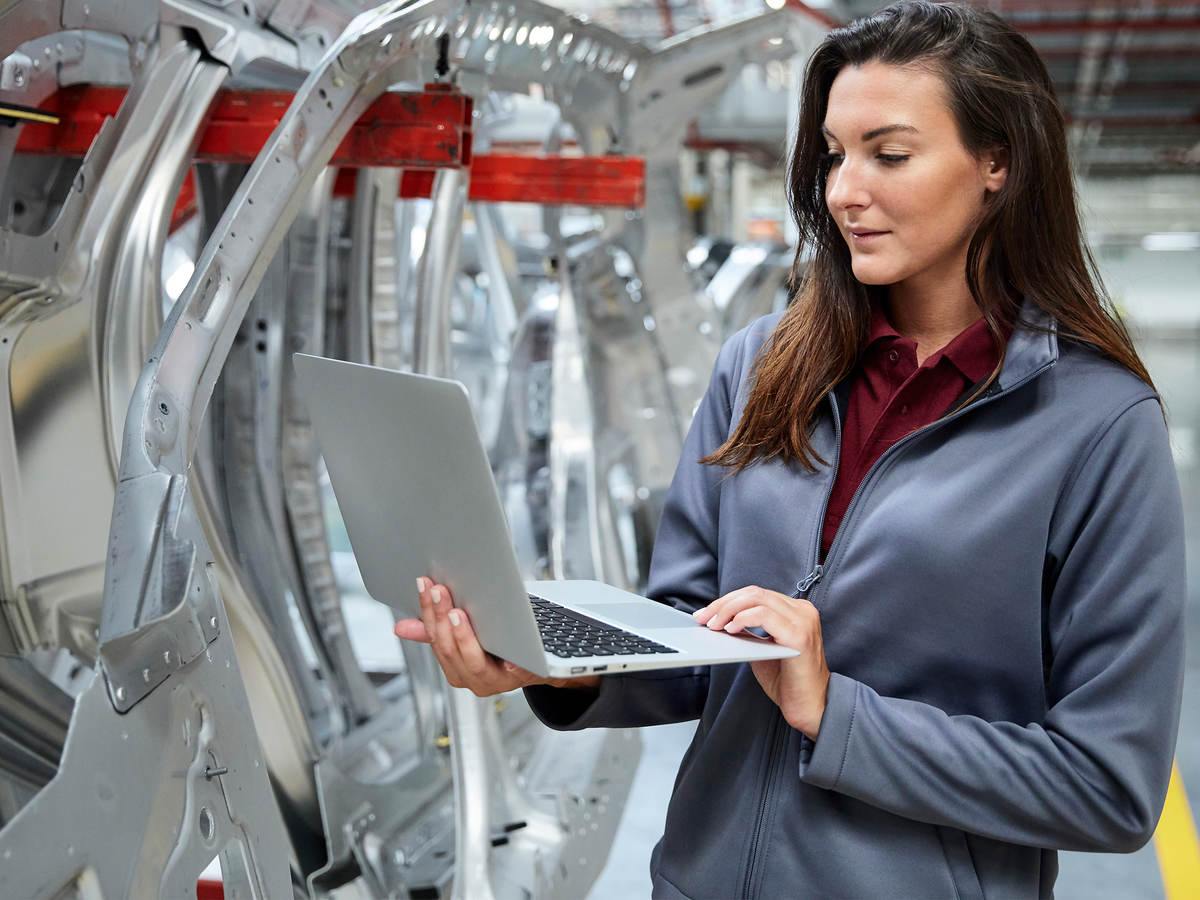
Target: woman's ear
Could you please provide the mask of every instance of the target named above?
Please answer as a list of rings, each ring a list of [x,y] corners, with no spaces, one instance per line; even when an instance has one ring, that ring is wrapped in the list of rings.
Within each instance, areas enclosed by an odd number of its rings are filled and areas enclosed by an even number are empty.
[[[995,193],[1003,187],[1007,177],[1009,165],[1009,152],[1007,147],[997,147],[985,153],[981,160],[982,164],[985,188],[988,193]]]

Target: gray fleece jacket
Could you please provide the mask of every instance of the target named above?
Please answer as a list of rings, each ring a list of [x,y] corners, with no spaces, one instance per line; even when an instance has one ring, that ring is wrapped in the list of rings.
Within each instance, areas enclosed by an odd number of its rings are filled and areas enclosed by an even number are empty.
[[[861,483],[822,568],[816,566],[824,509],[834,479],[845,394],[836,391],[813,433],[814,448],[831,464],[812,474],[779,462],[757,464],[735,476],[696,461],[722,444],[745,404],[751,361],[780,318],[764,317],[728,340],[688,436],[656,537],[649,594],[689,610],[751,583],[789,594],[809,576],[809,599],[819,608],[831,677],[826,711],[815,743],[787,725],[745,664],[609,676],[597,691],[528,688],[527,696],[542,722],[559,729],[635,726],[700,719],[677,778],[663,836],[651,859],[654,898],[1027,898],[1052,896],[1058,849],[1130,852],[1151,838],[1166,792],[1178,725],[1183,669],[1184,544],[1180,495],[1158,397],[1131,373],[1076,343],[1056,340],[1054,321],[1027,302],[1023,317],[1047,332],[1019,326],[1010,339],[998,387],[967,408],[903,439],[881,457]]]

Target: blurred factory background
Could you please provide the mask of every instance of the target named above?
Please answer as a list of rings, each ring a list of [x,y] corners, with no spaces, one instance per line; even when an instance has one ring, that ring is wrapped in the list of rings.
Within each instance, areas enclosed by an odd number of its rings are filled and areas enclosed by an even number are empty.
[[[735,0],[470,4],[438,0],[378,7],[352,0],[14,0],[0,10],[0,205],[0,356],[7,392],[0,425],[0,898],[188,895],[242,897],[646,897],[648,862],[691,725],[583,735],[552,734],[534,722],[519,695],[488,703],[445,689],[428,655],[393,638],[394,610],[366,596],[289,367],[295,349],[460,378],[469,386],[523,567],[530,577],[596,577],[635,589],[644,583],[654,526],[680,443],[723,336],[783,304],[795,238],[782,193],[788,134],[805,57],[826,30],[886,3]],[[1189,531],[1188,665],[1175,780],[1156,839],[1132,856],[1063,854],[1057,896],[1171,899],[1200,896],[1195,798],[1200,796],[1200,11],[1196,0],[995,0],[987,5],[1023,30],[1046,61],[1069,119],[1072,159],[1094,259],[1165,399]]]

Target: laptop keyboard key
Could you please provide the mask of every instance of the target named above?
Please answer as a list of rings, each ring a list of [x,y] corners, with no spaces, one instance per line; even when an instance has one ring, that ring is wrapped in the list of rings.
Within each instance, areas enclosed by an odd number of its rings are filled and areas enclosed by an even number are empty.
[[[566,658],[672,653],[679,651],[591,618],[534,595],[529,596],[545,649],[553,655]]]

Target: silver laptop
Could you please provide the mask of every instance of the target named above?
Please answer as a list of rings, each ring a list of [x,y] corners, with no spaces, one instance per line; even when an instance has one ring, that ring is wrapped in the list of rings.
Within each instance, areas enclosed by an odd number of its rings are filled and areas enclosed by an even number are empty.
[[[798,655],[796,651],[753,637],[713,632],[672,607],[595,581],[522,581],[493,476],[464,386],[458,382],[295,353],[295,368],[364,582],[372,596],[405,616],[420,616],[415,578],[426,575],[449,587],[456,605],[466,610],[484,649],[542,676],[564,676],[781,658]]]

